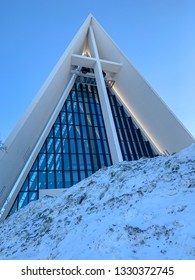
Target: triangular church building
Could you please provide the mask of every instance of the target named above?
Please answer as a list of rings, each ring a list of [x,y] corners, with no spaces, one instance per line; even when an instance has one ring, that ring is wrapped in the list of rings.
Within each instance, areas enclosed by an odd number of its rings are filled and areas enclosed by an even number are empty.
[[[92,15],[89,15],[36,96],[28,109],[8,138],[6,142],[7,151],[0,154],[0,206],[3,219],[44,194],[54,194],[73,185],[92,174],[102,167],[111,165],[124,160],[136,160],[142,157],[152,157],[162,154],[170,154],[177,152],[193,143],[194,139],[160,98],[140,75]]]

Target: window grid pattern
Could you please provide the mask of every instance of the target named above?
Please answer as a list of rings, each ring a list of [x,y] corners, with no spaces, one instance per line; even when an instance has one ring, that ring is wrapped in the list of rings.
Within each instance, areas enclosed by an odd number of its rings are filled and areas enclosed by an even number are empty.
[[[13,205],[9,215],[28,204],[31,201],[38,199],[40,189],[68,188],[97,171],[99,169],[104,166],[110,166],[112,162],[105,129],[103,118],[96,86],[84,84],[76,82],[67,99],[40,151]]]
[[[120,146],[123,158],[123,160],[129,160],[127,161],[136,160],[142,157],[154,157],[155,153],[152,149],[149,141],[145,140],[142,134],[140,129],[135,126],[132,119],[125,110],[124,108],[117,99],[114,93],[108,87],[107,90],[110,102],[112,112],[116,128]]]

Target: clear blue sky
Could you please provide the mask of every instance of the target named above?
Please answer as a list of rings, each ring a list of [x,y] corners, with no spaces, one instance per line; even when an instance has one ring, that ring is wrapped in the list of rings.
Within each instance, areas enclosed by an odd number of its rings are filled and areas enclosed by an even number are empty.
[[[191,133],[195,136],[195,13],[195,1],[189,0],[82,0],[0,0],[0,139],[4,141],[24,112],[70,42],[90,12],[91,12],[123,52],[152,87],[161,97]]]

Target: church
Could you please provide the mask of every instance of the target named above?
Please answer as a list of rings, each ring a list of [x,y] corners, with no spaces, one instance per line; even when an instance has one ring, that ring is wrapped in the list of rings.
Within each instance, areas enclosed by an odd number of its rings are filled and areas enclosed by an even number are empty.
[[[43,195],[55,195],[88,177],[104,166],[108,166],[123,161],[137,160],[143,157],[154,157],[160,155],[168,155],[179,151],[195,142],[195,140],[164,102],[142,77],[93,16],[90,14],[85,21],[71,42],[23,116],[9,136],[5,143],[7,151],[0,153],[0,197],[1,219],[4,219],[32,201],[39,199]]]

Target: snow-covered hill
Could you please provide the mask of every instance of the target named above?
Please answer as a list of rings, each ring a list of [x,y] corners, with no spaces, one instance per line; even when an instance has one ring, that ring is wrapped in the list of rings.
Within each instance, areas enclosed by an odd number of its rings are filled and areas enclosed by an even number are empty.
[[[0,224],[0,259],[195,259],[195,223],[194,219],[195,211],[195,144],[173,156],[163,156],[150,159],[142,159],[138,161],[120,163],[108,168],[104,168],[75,186],[67,190],[56,198],[46,197],[30,204]]]

